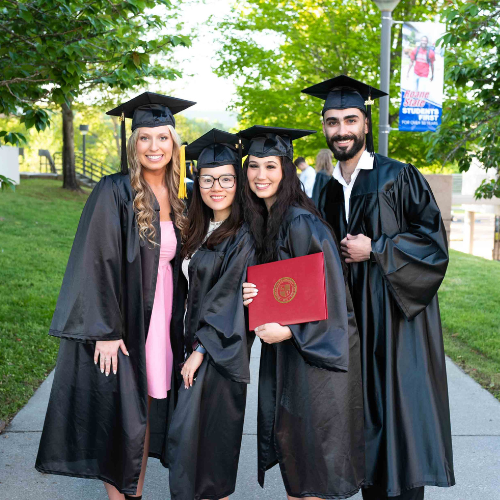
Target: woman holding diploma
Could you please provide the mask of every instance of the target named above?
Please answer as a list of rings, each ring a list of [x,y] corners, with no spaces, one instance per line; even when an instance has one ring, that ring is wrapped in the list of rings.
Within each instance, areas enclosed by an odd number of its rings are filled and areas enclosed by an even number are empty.
[[[258,427],[258,478],[260,485],[264,485],[265,471],[279,463],[288,498],[330,499],[347,498],[357,493],[364,478],[363,404],[361,388],[360,345],[350,295],[345,281],[337,244],[334,236],[302,189],[293,162],[293,140],[308,135],[313,131],[255,126],[241,132],[239,136],[251,140],[244,168],[245,218],[256,243],[256,251],[259,264],[324,252],[328,320],[284,326],[277,323],[267,323],[256,328],[255,332],[262,342],[259,382]],[[253,284],[246,283],[243,288],[245,305],[250,304],[258,292]]]
[[[249,363],[250,349],[255,335],[248,335],[242,296],[239,292],[245,279],[247,267],[254,264],[254,248],[253,239],[244,223],[241,206],[242,169],[237,136],[214,129],[187,146],[186,157],[198,161],[187,225],[184,232],[184,244],[181,255],[183,259],[182,270],[188,280],[189,289],[185,322],[185,340],[188,357],[182,368],[183,384],[179,391],[179,399],[169,431],[169,453],[171,498],[175,500],[226,499],[234,491],[243,429],[247,385],[250,380]]]

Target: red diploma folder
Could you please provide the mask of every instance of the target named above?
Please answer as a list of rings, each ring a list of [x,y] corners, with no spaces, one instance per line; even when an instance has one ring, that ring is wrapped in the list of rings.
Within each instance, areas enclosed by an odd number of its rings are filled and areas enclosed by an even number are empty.
[[[328,315],[326,300],[324,257],[323,253],[309,255],[255,266],[248,267],[247,281],[256,285],[258,294],[249,305],[249,327],[252,331],[257,327],[271,322],[289,325],[327,319]]]

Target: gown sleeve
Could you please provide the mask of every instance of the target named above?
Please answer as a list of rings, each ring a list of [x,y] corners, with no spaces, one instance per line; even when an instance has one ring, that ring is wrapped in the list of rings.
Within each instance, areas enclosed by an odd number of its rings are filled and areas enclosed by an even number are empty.
[[[249,233],[245,232],[241,239],[227,252],[217,281],[204,298],[201,308],[200,318],[196,335],[208,353],[212,362],[220,373],[233,381],[246,383],[250,383],[249,359],[251,343],[248,338],[246,314],[242,296],[242,286],[246,279],[247,267],[255,264],[255,252],[252,238]]]
[[[71,251],[49,333],[54,336],[85,342],[103,340],[117,340],[122,338],[123,328],[123,320],[120,308],[122,252],[122,237],[119,213],[119,195],[117,185],[109,178],[105,177],[95,186],[84,207]]]
[[[439,209],[429,186],[425,179],[415,167],[408,165],[399,174],[390,193],[394,209],[402,231],[392,237],[384,234],[376,241],[372,241],[372,252],[378,266],[382,273],[390,291],[407,319],[411,320],[427,307],[437,292],[446,272],[448,261],[448,253],[446,233]]]
[[[346,301],[346,289],[341,262],[337,247],[330,231],[318,218],[312,215],[299,215],[290,223],[286,237],[279,250],[281,258],[293,258],[323,252],[325,265],[325,278],[328,313],[328,318],[325,320],[293,325],[288,325],[293,335],[292,341],[303,357],[305,361],[314,366],[330,370],[347,371],[348,367],[348,317]]]

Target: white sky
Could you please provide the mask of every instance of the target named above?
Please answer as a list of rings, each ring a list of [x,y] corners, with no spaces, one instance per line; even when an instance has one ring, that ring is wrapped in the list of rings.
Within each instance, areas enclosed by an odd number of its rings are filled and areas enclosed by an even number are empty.
[[[226,111],[234,95],[235,90],[232,80],[218,77],[214,74],[212,68],[215,64],[215,54],[219,46],[216,41],[217,34],[211,27],[207,26],[207,20],[212,15],[216,21],[221,19],[230,12],[232,0],[205,0],[205,2],[196,1],[192,3],[186,2],[183,6],[180,21],[184,23],[183,33],[187,33],[191,30],[196,29],[199,36],[194,40],[190,48],[176,48],[176,58],[181,61],[180,68],[185,76],[174,82],[169,82],[168,86],[175,97],[196,101],[197,105],[183,112],[187,117],[202,118],[212,121],[221,121],[227,128],[236,125],[236,114]]]

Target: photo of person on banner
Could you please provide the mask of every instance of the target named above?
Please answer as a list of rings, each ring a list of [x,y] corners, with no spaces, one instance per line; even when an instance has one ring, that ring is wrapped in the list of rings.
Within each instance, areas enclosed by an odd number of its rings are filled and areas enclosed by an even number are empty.
[[[435,131],[441,122],[443,95],[444,71],[444,52],[438,41],[445,32],[445,25],[440,23],[426,22],[409,22],[403,24],[402,31],[403,38],[401,64],[401,100],[399,120],[399,131]]]
[[[434,72],[435,52],[429,45],[429,37],[425,35],[420,38],[420,45],[412,50],[410,54],[411,63],[407,73],[407,77],[413,76],[413,81],[414,85],[412,90],[426,90],[428,86],[427,81],[433,82]]]

